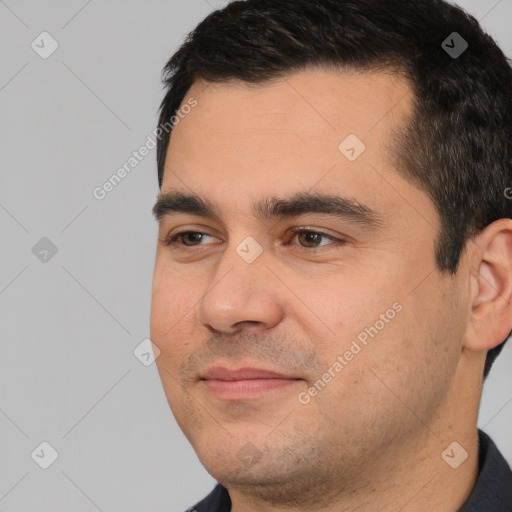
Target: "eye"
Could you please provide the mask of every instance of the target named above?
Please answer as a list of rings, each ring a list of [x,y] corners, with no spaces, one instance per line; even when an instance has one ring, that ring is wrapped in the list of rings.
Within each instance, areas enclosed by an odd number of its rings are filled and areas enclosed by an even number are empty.
[[[294,228],[290,230],[293,234],[291,240],[297,238],[300,244],[294,244],[306,249],[316,249],[328,245],[343,245],[346,241],[323,232],[305,228]],[[196,247],[205,245],[208,238],[218,241],[213,243],[219,243],[218,239],[204,232],[190,231],[182,231],[169,236],[162,241],[165,246],[173,246],[177,249],[191,247]]]
[[[172,235],[168,237],[162,241],[166,246],[177,245],[181,239],[181,245],[188,247],[193,247],[197,246],[202,245],[205,245],[200,243],[208,237],[213,239],[214,238],[206,233],[201,232],[189,231],[184,231]]]
[[[296,237],[302,247],[307,248],[313,249],[327,245],[332,245],[341,244],[345,243],[345,240],[332,236],[322,232],[309,229],[301,228],[294,228],[291,230],[294,235],[292,239]],[[322,239],[323,239],[331,243],[322,243]]]

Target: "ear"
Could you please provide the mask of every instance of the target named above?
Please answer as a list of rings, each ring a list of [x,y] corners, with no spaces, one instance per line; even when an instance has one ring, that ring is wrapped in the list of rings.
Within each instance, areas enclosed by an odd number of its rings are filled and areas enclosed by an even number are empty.
[[[471,241],[472,250],[470,255],[471,275],[471,308],[469,323],[464,340],[464,347],[473,351],[487,351],[497,346],[507,338],[512,328],[512,219],[499,219],[489,225]]]

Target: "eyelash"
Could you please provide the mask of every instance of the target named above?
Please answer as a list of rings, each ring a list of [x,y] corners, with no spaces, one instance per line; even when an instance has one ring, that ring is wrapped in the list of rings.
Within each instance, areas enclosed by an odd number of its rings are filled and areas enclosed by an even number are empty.
[[[324,232],[310,229],[300,228],[292,228],[291,231],[294,236],[303,233],[313,233],[334,242],[330,244],[326,244],[327,246],[336,245],[343,245],[348,241],[342,238],[337,238]],[[179,232],[163,240],[164,246],[171,246],[175,245],[180,237],[189,234],[199,234],[208,236],[212,236],[207,233],[196,231],[187,230],[185,231]],[[321,249],[326,246],[312,247],[298,246],[301,248],[313,252]],[[183,245],[178,248],[180,249],[187,250],[196,247],[201,247],[201,245],[191,246]]]

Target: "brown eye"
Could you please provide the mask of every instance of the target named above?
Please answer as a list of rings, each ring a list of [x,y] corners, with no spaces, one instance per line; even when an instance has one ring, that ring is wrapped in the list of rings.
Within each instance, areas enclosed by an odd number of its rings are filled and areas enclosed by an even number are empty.
[[[206,238],[215,238],[206,233],[190,231],[183,231],[170,236],[163,241],[164,244],[168,246],[172,246],[176,248],[185,247],[194,247],[204,245],[203,240]]]
[[[314,232],[309,232],[305,231],[298,234],[298,238],[301,244],[306,247],[317,247],[321,240],[324,235]]]
[[[340,243],[344,243],[344,240],[336,238],[332,236],[322,232],[310,230],[302,228],[296,228],[291,230],[294,234],[293,238],[297,237],[300,246],[304,248],[314,249],[319,248],[326,245],[335,245]],[[329,242],[327,243],[322,243],[323,239]]]
[[[191,246],[200,245],[195,242],[200,242],[203,238],[204,234],[203,233],[195,232],[185,232],[180,235],[184,245],[189,246]]]

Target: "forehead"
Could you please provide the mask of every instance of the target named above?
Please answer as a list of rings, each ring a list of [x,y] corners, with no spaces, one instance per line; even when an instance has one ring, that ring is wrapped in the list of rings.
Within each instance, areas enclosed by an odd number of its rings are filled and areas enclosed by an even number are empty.
[[[400,178],[389,162],[388,150],[395,128],[409,119],[412,109],[412,93],[408,81],[390,72],[364,72],[312,69],[298,72],[261,84],[248,84],[236,81],[214,84],[197,79],[183,101],[194,98],[198,105],[176,125],[172,133],[167,154],[162,191],[173,188],[208,196],[216,203],[247,204],[271,195],[285,195],[314,190],[326,193],[336,192],[382,208],[397,208],[404,199],[402,193],[423,194]],[[352,149],[346,145],[354,146],[356,158],[347,158],[342,149]],[[410,190],[389,194],[398,184]],[[431,215],[431,205],[427,205],[425,214]]]
[[[229,126],[237,130],[237,125],[250,120],[254,128],[267,127],[270,115],[273,123],[285,128],[292,128],[320,134],[325,130],[338,131],[351,126],[359,128],[360,136],[373,129],[383,121],[381,128],[389,127],[395,121],[407,118],[411,109],[412,91],[409,81],[397,72],[385,71],[328,70],[321,68],[313,68],[295,72],[258,84],[248,83],[236,80],[220,83],[214,83],[199,79],[195,81],[187,95],[198,99],[200,109],[195,109],[194,116],[202,121],[219,123],[224,133],[230,133]],[[294,124],[298,117],[307,123],[303,126]],[[181,122],[181,128],[188,124]],[[176,126],[176,132],[182,131]]]

